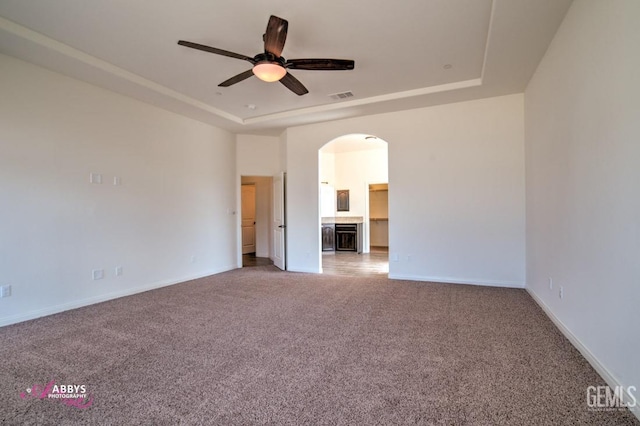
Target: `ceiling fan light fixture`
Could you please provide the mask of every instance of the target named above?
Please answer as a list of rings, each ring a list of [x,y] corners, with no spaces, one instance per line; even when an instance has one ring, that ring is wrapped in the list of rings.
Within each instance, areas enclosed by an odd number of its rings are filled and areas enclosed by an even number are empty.
[[[307,94],[309,90],[287,70],[313,70],[317,71],[338,70],[353,70],[355,64],[353,60],[322,58],[313,58],[286,60],[281,55],[287,37],[288,27],[288,21],[271,14],[268,22],[266,31],[263,35],[264,51],[252,57],[229,51],[184,40],[178,40],[179,45],[206,52],[250,62],[253,67],[218,84],[219,87],[228,87],[243,81],[255,75],[260,81],[271,82],[279,81],[289,90],[299,96]]]
[[[285,68],[280,65],[276,63],[266,61],[264,62],[260,62],[255,65],[252,70],[255,76],[261,80],[267,82],[273,82],[278,81],[284,77],[287,72]]]

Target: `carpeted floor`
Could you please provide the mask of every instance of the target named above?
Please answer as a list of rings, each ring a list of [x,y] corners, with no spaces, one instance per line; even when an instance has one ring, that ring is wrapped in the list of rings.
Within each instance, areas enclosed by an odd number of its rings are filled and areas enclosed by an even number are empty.
[[[628,411],[596,412],[587,410],[586,387],[605,383],[559,332],[524,290],[519,290],[387,280],[383,277],[347,277],[279,272],[273,265],[237,270],[0,329],[0,423],[10,425],[36,424],[187,425],[271,424],[276,425],[380,425],[403,424],[482,425],[573,425],[640,424]],[[53,381],[57,384],[85,385],[92,399],[90,408],[79,409],[55,399],[39,399],[23,392],[37,384],[44,385]]]

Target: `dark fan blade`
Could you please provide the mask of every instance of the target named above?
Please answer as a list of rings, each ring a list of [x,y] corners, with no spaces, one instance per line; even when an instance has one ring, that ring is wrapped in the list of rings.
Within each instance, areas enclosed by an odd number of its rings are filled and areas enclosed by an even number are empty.
[[[279,80],[282,84],[295,93],[300,96],[309,92],[304,85],[298,80],[294,76],[287,72],[287,74],[280,80]]]
[[[199,50],[220,55],[238,59],[245,60],[254,64],[256,63],[253,58],[247,56],[224,50],[200,44],[182,40],[177,43],[180,45]]]
[[[285,68],[307,70],[353,70],[355,64],[353,60],[331,59],[294,59],[286,61]]]
[[[223,87],[227,87],[242,81],[254,75],[252,69],[250,69],[233,77],[219,84],[218,86]]]
[[[275,55],[276,57],[280,57],[286,40],[288,28],[288,21],[272,15],[269,20],[265,35],[264,36],[264,50]]]

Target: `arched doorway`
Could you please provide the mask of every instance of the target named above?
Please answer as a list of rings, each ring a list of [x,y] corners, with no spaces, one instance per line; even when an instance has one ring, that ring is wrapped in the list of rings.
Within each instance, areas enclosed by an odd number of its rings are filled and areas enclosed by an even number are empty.
[[[347,134],[334,139],[319,149],[319,181],[322,252],[322,273],[356,275],[388,274],[388,143],[372,134]]]

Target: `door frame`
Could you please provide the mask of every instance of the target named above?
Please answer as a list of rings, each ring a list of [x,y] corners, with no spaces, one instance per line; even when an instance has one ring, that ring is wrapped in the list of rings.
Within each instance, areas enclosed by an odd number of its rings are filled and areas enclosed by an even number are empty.
[[[275,266],[282,270],[287,271],[287,212],[286,203],[287,205],[286,189],[287,185],[286,180],[286,172],[281,172],[273,176],[272,185],[273,185],[272,196],[272,207],[273,211],[272,216],[272,249],[271,258]],[[278,258],[278,246],[281,246],[280,258]],[[277,197],[280,193],[280,198]],[[281,215],[278,215],[278,210]]]
[[[263,257],[267,257],[272,258],[272,238],[271,234],[272,210],[272,186],[273,176],[269,175],[247,174],[237,175],[235,209],[236,210],[228,209],[228,213],[236,216],[234,220],[236,232],[236,268],[243,268],[242,239],[242,188],[243,184],[255,184],[256,188],[256,255]],[[267,206],[265,198],[269,200]]]

